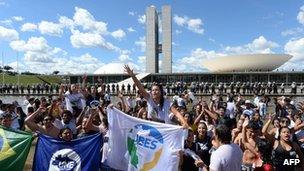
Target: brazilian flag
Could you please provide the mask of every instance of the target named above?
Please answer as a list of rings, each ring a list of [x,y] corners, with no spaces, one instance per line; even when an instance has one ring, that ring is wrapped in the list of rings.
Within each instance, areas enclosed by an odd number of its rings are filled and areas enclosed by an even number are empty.
[[[26,132],[20,131],[16,131],[9,129],[0,126],[0,170],[3,171],[22,171],[28,155],[31,146],[32,138],[32,134]]]

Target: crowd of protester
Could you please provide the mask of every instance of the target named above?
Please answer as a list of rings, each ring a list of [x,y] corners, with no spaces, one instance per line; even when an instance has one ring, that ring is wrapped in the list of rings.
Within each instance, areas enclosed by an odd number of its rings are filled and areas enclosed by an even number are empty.
[[[292,82],[289,86],[284,83],[268,82],[269,83],[261,82],[236,82],[226,83],[218,82],[220,83],[196,82],[186,82],[178,81],[180,82],[165,83],[161,83],[167,95],[172,95],[183,92],[186,90],[190,90],[195,94],[213,94],[218,93],[222,94],[233,93],[239,93],[244,95],[253,94],[271,94],[275,95],[280,94],[304,94],[304,84],[300,83]],[[45,83],[43,84],[24,85],[6,84],[0,84],[0,94],[50,94],[59,94],[60,84],[52,84],[50,85]],[[108,83],[109,84],[104,83],[100,84],[97,83],[93,86],[99,86],[104,90],[109,93],[113,94],[117,94],[117,92],[121,92],[123,94],[136,94],[136,85],[131,83],[126,84]],[[144,83],[143,86],[147,89],[151,89],[153,83]]]
[[[271,98],[266,95],[259,95],[256,88],[245,90],[256,94],[251,98],[245,98],[236,86],[234,91],[228,92],[224,89],[218,88],[218,92],[211,91],[210,99],[205,97],[193,94],[206,90],[192,85],[180,88],[170,91],[160,83],[154,83],[147,87],[139,81],[129,67],[125,66],[126,73],[133,79],[136,96],[125,94],[120,90],[112,89],[118,94],[113,96],[111,86],[109,92],[101,81],[98,85],[87,86],[85,77],[82,85],[61,85],[58,91],[59,97],[46,97],[36,98],[28,96],[22,105],[15,102],[8,104],[0,103],[0,124],[5,127],[17,130],[30,130],[36,133],[44,134],[67,141],[86,136],[99,132],[103,135],[102,163],[106,166],[107,162],[108,143],[109,138],[108,134],[107,107],[115,107],[127,114],[134,117],[168,124],[181,125],[184,129],[188,129],[188,136],[185,142],[185,150],[180,152],[180,169],[186,171],[209,170],[282,170],[286,171],[295,170],[304,170],[304,159],[303,155],[304,149],[304,103],[295,101],[292,97],[283,96]],[[293,165],[288,163],[289,159],[299,159],[300,163]],[[174,96],[166,96],[172,91]],[[266,93],[269,90],[265,88]],[[194,153],[197,157],[193,157]]]

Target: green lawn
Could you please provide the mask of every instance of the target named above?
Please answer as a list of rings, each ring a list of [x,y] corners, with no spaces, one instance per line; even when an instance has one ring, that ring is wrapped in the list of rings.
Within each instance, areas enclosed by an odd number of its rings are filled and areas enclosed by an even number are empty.
[[[23,85],[31,84],[44,83],[44,82],[35,75],[20,75],[19,78],[19,83]],[[38,76],[50,83],[59,83],[61,82],[61,78],[59,76],[45,75],[40,75]],[[18,82],[18,77],[16,74],[15,76],[4,74],[4,79],[4,83],[8,84],[17,84]],[[0,84],[2,84],[3,82],[3,75],[1,72],[0,74]]]

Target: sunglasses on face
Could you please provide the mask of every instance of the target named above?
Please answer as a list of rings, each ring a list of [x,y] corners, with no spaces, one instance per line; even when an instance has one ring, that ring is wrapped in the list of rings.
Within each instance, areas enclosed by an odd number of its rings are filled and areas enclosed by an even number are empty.
[[[52,121],[52,119],[44,119],[44,121]]]
[[[287,120],[283,120],[279,122],[283,123],[289,123],[289,121]]]

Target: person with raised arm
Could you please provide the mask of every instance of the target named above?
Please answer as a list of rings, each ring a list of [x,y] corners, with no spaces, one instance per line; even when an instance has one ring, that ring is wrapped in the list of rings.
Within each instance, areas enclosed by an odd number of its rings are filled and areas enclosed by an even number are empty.
[[[136,77],[131,68],[127,65],[125,65],[124,68],[125,72],[130,76],[139,90],[140,94],[147,100],[148,108],[148,119],[154,121],[166,123],[170,123],[170,121],[169,114],[172,113],[176,116],[181,124],[184,128],[190,128],[186,121],[178,110],[173,106],[171,101],[170,101],[164,97],[164,91],[162,87],[162,85],[157,84],[153,84],[151,90],[151,92],[147,92],[144,88],[144,87],[141,83]]]
[[[37,131],[43,134],[50,136],[54,138],[58,138],[60,131],[60,129],[59,129],[53,124],[54,120],[53,116],[49,115],[44,116],[43,123],[43,125],[42,125],[35,123],[35,117],[39,114],[43,113],[47,110],[45,108],[40,107],[38,110],[31,115],[28,116],[25,120],[26,125],[33,131]]]

